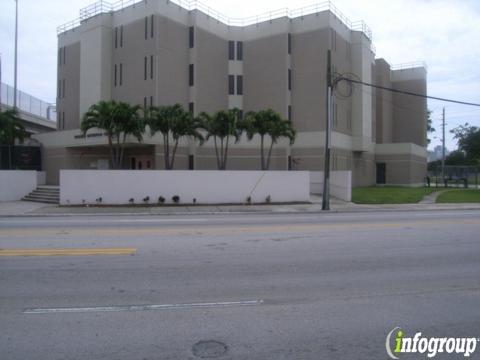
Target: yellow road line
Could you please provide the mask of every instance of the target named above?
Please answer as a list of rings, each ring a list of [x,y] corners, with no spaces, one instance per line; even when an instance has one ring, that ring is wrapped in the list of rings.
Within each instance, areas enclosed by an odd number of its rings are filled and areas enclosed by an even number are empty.
[[[102,255],[129,255],[135,253],[137,249],[135,248],[93,248],[59,249],[51,249],[45,248],[43,249],[0,249],[0,257],[36,256],[79,256]]]

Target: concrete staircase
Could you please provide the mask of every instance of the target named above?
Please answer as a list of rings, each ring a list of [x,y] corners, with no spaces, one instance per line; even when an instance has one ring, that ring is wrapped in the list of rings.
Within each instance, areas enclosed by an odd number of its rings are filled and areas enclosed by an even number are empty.
[[[22,200],[26,201],[55,204],[59,204],[59,186],[52,186],[42,185],[44,186],[39,186],[32,192],[28,195],[23,198]]]

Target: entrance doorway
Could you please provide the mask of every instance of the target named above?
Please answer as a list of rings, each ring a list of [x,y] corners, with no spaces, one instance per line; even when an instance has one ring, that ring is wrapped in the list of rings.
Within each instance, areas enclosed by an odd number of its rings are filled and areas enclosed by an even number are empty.
[[[151,156],[136,156],[130,158],[130,169],[135,170],[151,170],[152,168],[153,160]]]
[[[376,183],[379,184],[386,184],[386,163],[377,163],[376,166]]]

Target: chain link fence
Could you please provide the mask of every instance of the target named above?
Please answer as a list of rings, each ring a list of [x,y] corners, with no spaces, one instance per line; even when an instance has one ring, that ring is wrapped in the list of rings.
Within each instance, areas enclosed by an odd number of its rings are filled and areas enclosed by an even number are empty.
[[[426,180],[427,186],[442,187],[457,187],[479,189],[480,187],[480,166],[460,166],[446,165],[443,172],[442,170],[442,166],[434,166],[429,168],[428,175]]]
[[[51,104],[43,101],[28,94],[17,90],[17,105],[18,109],[27,113],[51,120],[56,122],[56,108],[55,104]],[[0,87],[0,103],[9,107],[13,107],[14,101],[14,88],[11,86],[1,82]]]

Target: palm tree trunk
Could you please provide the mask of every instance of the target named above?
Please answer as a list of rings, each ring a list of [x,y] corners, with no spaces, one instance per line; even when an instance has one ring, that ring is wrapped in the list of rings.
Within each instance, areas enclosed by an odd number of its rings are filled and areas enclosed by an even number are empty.
[[[124,133],[123,137],[123,141],[121,145],[121,149],[119,159],[119,163],[122,164],[123,164],[124,152],[125,143],[126,139],[126,134]],[[119,167],[122,168],[122,166]]]
[[[172,170],[174,167],[174,163],[176,151],[177,151],[178,143],[179,142],[178,139],[177,139],[174,146],[171,159],[170,169]]]
[[[217,167],[220,171],[221,169],[221,167],[219,154],[218,149],[217,138],[218,137],[214,136],[214,143],[216,155],[217,163]]]
[[[165,168],[166,170],[170,170],[169,154],[169,150],[168,133],[167,135],[163,134],[164,150],[164,158]]]
[[[223,163],[224,167],[223,170],[226,170],[227,162],[228,153],[229,145],[229,136],[227,136],[226,140],[226,144]]]
[[[115,167],[116,169],[120,169],[120,159],[119,161],[120,155],[120,134],[117,134],[116,151],[116,163]]]
[[[12,149],[13,145],[9,145],[9,170],[12,170]]]
[[[221,159],[221,166],[220,170],[225,170],[224,157],[224,137],[222,137],[221,140],[221,147],[220,151]]]
[[[274,143],[273,139],[272,141],[269,149],[268,155],[266,169],[264,170],[269,170],[271,157],[273,147]]]
[[[260,148],[261,154],[261,170],[265,170],[264,152],[264,135],[261,135],[261,144]]]
[[[110,166],[113,170],[114,166],[114,160],[115,156],[114,151],[112,139],[110,135],[108,137],[108,142],[110,154]]]

